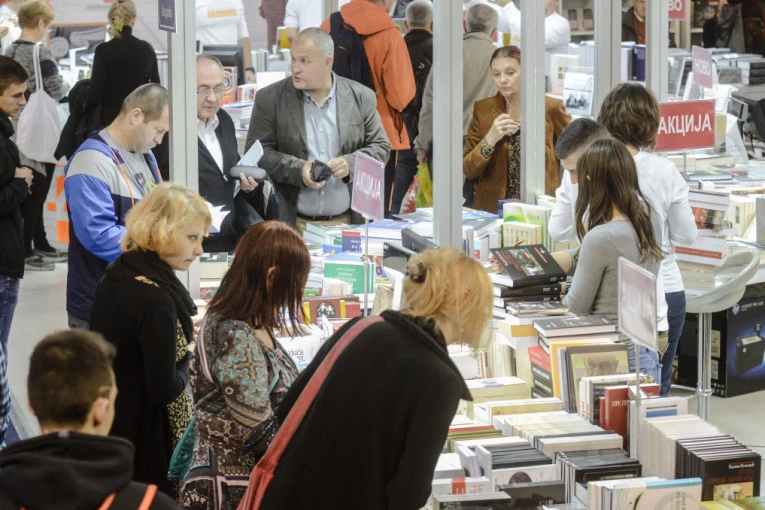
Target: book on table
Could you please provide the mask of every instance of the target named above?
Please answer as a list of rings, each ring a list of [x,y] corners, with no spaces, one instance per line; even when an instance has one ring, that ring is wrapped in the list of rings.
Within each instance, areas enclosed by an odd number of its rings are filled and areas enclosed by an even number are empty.
[[[512,247],[495,248],[491,250],[492,253],[502,267],[505,273],[501,278],[494,278],[493,282],[510,287],[518,287],[566,281],[566,275],[547,249],[542,244],[536,245]]]
[[[583,316],[549,319],[539,319],[534,322],[534,326],[537,330],[541,334],[548,338],[562,336],[587,335],[601,333],[608,333],[616,331],[616,323],[604,316],[600,315]]]

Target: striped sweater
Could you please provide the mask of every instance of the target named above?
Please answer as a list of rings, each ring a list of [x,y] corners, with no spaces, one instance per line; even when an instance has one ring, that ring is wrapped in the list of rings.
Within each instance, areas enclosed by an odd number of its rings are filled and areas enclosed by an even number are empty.
[[[44,90],[52,97],[58,101],[66,96],[68,87],[61,76],[50,51],[43,45],[40,50],[40,65],[42,74]],[[6,50],[5,55],[12,58],[21,64],[29,74],[29,78],[27,83],[29,94],[36,91],[36,80],[33,59],[34,43],[27,41],[17,40]]]

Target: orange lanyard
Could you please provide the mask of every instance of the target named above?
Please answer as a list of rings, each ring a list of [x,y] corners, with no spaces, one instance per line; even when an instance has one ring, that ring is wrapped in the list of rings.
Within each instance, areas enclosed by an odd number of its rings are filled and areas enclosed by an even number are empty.
[[[126,183],[130,195],[131,203],[131,207],[135,207],[135,200],[134,196],[130,182],[122,165],[119,158],[113,149],[109,147],[110,150]],[[158,171],[159,181],[161,183],[164,181]]]

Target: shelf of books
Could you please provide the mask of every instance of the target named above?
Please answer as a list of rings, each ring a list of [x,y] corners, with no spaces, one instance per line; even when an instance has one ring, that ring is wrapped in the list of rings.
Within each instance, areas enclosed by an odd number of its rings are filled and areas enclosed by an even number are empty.
[[[564,304],[566,275],[549,252],[576,247],[576,243],[554,243],[547,228],[555,198],[541,195],[536,206],[503,200],[496,214],[463,209],[463,249],[484,264],[493,283],[494,303],[492,322],[485,330],[487,350],[476,353],[464,346],[449,346],[449,355],[466,380],[473,400],[460,404],[436,467],[428,509],[556,508],[561,509],[764,508],[765,500],[760,497],[761,457],[756,453],[690,411],[687,397],[659,397],[658,363],[641,357],[641,374],[635,374],[634,348],[617,330],[615,319],[600,315],[574,316]],[[345,321],[363,314],[365,229],[351,225],[309,225],[302,235],[311,253],[312,267],[305,293],[303,312],[308,324],[303,336],[280,330],[278,338],[302,370],[310,362],[324,341]],[[713,285],[727,256],[726,237],[744,233],[756,218],[754,200],[746,195],[693,191],[690,198],[701,236],[695,245],[677,251],[683,277],[691,292],[703,292]],[[399,218],[370,223],[367,260],[370,314],[396,307],[395,288],[405,273],[409,255],[433,247],[433,209],[423,208]],[[718,344],[717,353],[726,351],[736,370],[762,375],[762,388],[765,382],[761,327],[745,334],[736,329],[729,338],[737,345],[735,353]],[[227,254],[213,254],[203,257],[203,297],[209,300],[229,263]],[[744,318],[765,310],[765,299],[759,299],[759,308],[750,304],[736,315]],[[680,358],[684,365],[696,365],[685,359],[681,344]],[[694,169],[693,179],[706,177]]]

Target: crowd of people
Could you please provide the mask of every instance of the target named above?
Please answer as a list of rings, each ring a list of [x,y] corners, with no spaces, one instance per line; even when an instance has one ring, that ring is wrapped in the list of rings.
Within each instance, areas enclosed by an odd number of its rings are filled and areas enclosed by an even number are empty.
[[[67,156],[64,185],[70,219],[70,250],[65,254],[48,245],[40,216],[53,168],[25,157],[14,144],[14,124],[37,82],[56,100],[67,93],[51,55],[42,50],[36,67],[32,51],[55,16],[45,2],[30,0],[17,4],[21,33],[0,58],[0,433],[4,437],[10,403],[6,374],[9,333],[24,270],[43,269],[59,258],[68,265],[66,305],[70,330],[50,334],[34,348],[28,375],[30,403],[43,435],[14,443],[0,453],[0,501],[24,508],[97,508],[103,503],[118,508],[156,508],[231,509],[248,496],[253,471],[293,414],[301,412],[258,508],[422,508],[429,494],[433,470],[459,400],[471,397],[446,347],[458,342],[479,350],[492,307],[492,286],[483,265],[456,249],[428,250],[409,259],[401,311],[386,311],[376,320],[354,319],[331,336],[302,374],[276,337],[301,330],[301,300],[312,262],[299,233],[310,223],[358,222],[350,207],[357,152],[386,164],[385,213],[395,213],[420,164],[431,162],[433,151],[432,1],[406,1],[407,37],[403,37],[389,15],[400,5],[394,0],[353,0],[339,10],[343,21],[362,35],[372,83],[359,83],[334,71],[336,50],[329,20],[291,30],[291,76],[258,91],[245,146],[261,142],[263,178],[229,174],[239,159],[233,120],[220,106],[225,88],[222,64],[204,53],[196,61],[199,193],[166,179],[154,154],[169,132],[169,92],[158,83],[156,58],[148,44],[131,35],[137,14],[132,0],[114,1],[108,16],[113,38],[97,48],[90,83],[69,93],[73,111],[59,149]],[[624,257],[658,276],[662,395],[669,391],[671,366],[685,317],[684,291],[672,250],[675,243],[692,243],[696,230],[688,199],[688,187],[671,162],[653,153],[659,122],[658,102],[643,85],[619,84],[602,103],[598,119],[571,119],[561,100],[546,97],[545,191],[557,199],[548,230],[555,240],[578,239],[582,248],[553,255],[574,276],[563,302],[578,314],[616,315],[617,258]],[[465,1],[463,136],[466,201],[476,208],[496,213],[498,199],[520,198],[521,58],[519,47],[494,45],[499,19],[497,5]],[[198,307],[174,271],[184,271],[205,251],[233,252],[235,256],[203,318],[195,324]],[[212,229],[211,204],[230,211],[219,228]],[[236,14],[238,1],[196,3]],[[284,15],[277,2],[263,2],[263,16]],[[323,164],[326,179],[316,179],[316,164]],[[318,390],[310,381],[326,376]]]

